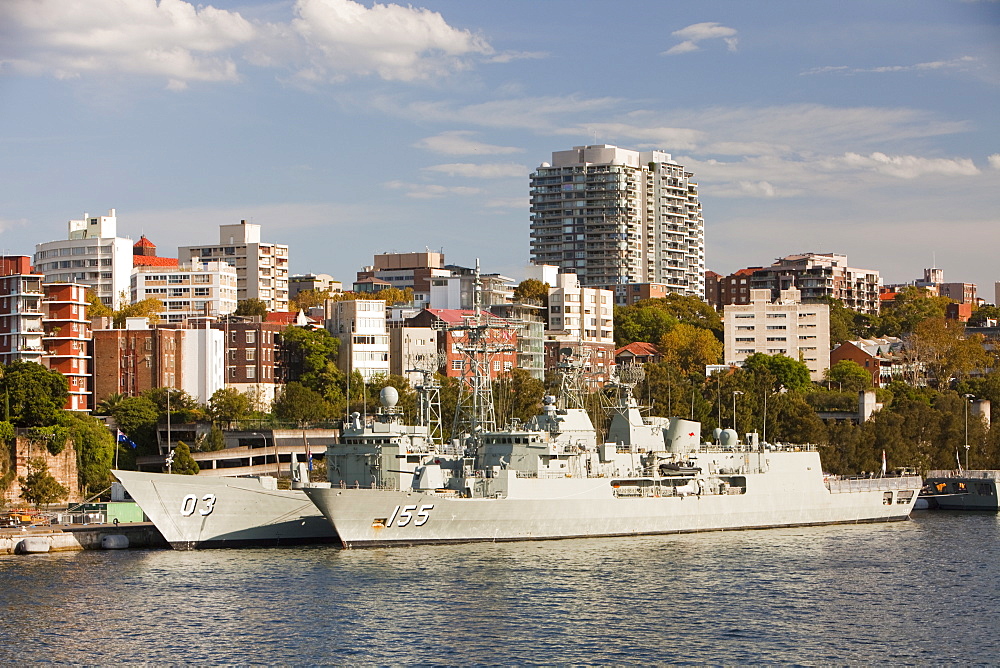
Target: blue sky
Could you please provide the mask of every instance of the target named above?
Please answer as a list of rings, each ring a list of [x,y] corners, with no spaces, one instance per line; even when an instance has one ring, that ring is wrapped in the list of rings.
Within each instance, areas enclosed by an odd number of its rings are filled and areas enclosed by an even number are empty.
[[[149,235],[163,255],[175,255],[177,246],[216,242],[218,225],[248,219],[263,226],[265,240],[290,244],[292,273],[326,272],[348,282],[375,252],[443,249],[448,261],[520,277],[529,256],[528,174],[555,151],[593,142],[667,151],[697,176],[706,220],[707,267],[721,273],[806,251],[847,253],[852,266],[880,270],[887,282],[913,280],[936,261],[948,281],[971,281],[991,303],[1000,264],[1000,2],[902,0],[749,2],[427,1],[401,5],[335,0],[185,2],[173,0],[3,0],[0,14],[0,250],[31,254],[35,243],[65,238],[67,220],[116,208],[122,236]]]

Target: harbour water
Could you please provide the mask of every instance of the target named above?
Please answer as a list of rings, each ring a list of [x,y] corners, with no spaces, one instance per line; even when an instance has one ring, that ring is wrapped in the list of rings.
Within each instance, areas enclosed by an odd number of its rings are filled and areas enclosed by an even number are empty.
[[[649,537],[343,551],[330,547],[243,550],[82,552],[0,558],[0,664],[66,663],[461,664],[844,664],[999,663],[1000,657],[997,610],[1000,593],[1000,521],[995,513],[916,512],[910,522]]]

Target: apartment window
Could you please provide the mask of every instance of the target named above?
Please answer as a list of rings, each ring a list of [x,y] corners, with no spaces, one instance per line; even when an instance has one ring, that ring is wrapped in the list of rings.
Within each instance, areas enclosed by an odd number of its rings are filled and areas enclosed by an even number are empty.
[[[451,369],[456,371],[460,371],[464,369],[464,360],[459,359],[457,360],[452,360],[451,365]]]
[[[245,331],[246,341],[247,344],[255,344],[255,331],[251,330]]]
[[[500,371],[501,367],[501,361],[499,360],[494,360],[493,363],[493,370],[496,372]]]
[[[251,348],[247,348],[245,352],[245,357],[246,361],[255,361],[255,349]]]
[[[246,372],[246,379],[256,379],[256,367],[248,364],[245,368]]]

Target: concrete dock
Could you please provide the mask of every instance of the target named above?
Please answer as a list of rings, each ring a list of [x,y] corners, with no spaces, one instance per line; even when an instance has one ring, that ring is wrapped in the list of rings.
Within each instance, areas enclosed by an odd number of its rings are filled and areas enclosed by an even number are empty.
[[[89,525],[57,525],[41,527],[37,526],[20,529],[0,529],[0,555],[11,555],[25,552],[46,551],[37,547],[48,545],[48,552],[108,549],[107,545],[121,544],[121,539],[107,539],[111,536],[123,536],[127,539],[129,548],[139,548],[170,549],[169,545],[151,522]]]

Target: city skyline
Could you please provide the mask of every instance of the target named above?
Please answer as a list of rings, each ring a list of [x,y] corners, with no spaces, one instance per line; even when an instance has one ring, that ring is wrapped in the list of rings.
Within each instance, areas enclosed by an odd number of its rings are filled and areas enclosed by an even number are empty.
[[[633,3],[610,10],[602,2],[476,3],[429,1],[407,6],[328,0],[216,2],[15,0],[0,5],[0,142],[8,158],[0,173],[0,247],[5,253],[33,255],[36,244],[66,238],[66,221],[116,208],[122,236],[147,235],[166,256],[180,247],[215,243],[217,226],[247,220],[262,226],[262,240],[290,245],[290,273],[328,272],[347,284],[375,252],[442,249],[448,262],[467,265],[482,256],[484,268],[520,278],[529,257],[529,175],[554,152],[597,142],[634,150],[664,150],[693,173],[704,209],[707,268],[723,274],[799,252],[844,252],[851,265],[878,269],[887,283],[911,281],[933,264],[945,270],[945,280],[978,283],[980,296],[992,302],[1000,234],[1000,133],[995,112],[1000,96],[1000,2]]]

